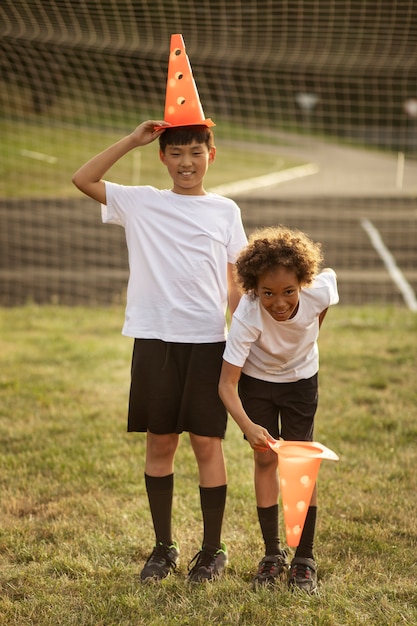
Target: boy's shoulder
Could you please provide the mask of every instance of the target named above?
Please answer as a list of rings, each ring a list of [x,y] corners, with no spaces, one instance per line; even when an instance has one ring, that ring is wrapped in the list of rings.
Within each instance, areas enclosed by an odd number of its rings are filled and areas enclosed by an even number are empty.
[[[158,194],[164,191],[169,191],[159,189],[151,185],[127,185],[111,181],[105,181],[106,186],[106,190],[109,189],[113,190],[114,192],[127,193],[141,193]]]
[[[249,319],[258,319],[261,311],[261,307],[260,302],[258,297],[254,297],[251,293],[244,293],[241,297],[237,308],[234,314],[242,321]]]
[[[147,204],[150,203],[159,202],[170,193],[168,189],[159,189],[151,185],[127,185],[106,181],[106,194],[108,198],[123,202],[121,203],[139,202]]]
[[[339,300],[337,281],[337,276],[333,269],[327,268],[316,276],[312,285],[301,291],[300,297],[308,298],[314,301],[320,302],[324,301],[325,305],[327,306],[331,304],[337,304]]]
[[[212,201],[215,204],[219,206],[231,207],[236,210],[240,212],[240,208],[236,202],[232,199],[226,196],[216,193],[212,192],[208,192],[208,193],[205,197]]]
[[[209,190],[206,195],[206,196],[210,197],[214,200],[221,202],[230,203],[236,204],[236,202],[229,197],[221,194],[214,191]]]
[[[331,268],[326,268],[320,272],[315,278],[312,284],[312,288],[324,285],[332,284],[332,285],[337,283],[337,276],[335,271]]]

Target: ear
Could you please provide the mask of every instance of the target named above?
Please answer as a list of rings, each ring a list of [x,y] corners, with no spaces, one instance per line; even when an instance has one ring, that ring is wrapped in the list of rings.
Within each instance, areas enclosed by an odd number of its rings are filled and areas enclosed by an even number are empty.
[[[208,162],[210,164],[212,164],[214,162],[216,155],[216,147],[214,146],[212,146],[209,151]]]
[[[163,151],[160,148],[159,153],[159,157],[161,162],[165,165],[166,163],[165,155]]]

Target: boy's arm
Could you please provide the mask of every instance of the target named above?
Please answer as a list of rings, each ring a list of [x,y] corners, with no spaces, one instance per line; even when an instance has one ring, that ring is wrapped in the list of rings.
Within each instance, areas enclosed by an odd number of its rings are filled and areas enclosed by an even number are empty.
[[[228,263],[227,269],[228,291],[228,305],[230,313],[232,316],[239,303],[241,295],[237,286],[236,282],[234,278],[234,271],[233,273],[234,264]]]
[[[227,410],[244,434],[253,449],[264,450],[268,449],[268,441],[274,441],[274,438],[270,435],[266,429],[253,422],[246,413],[241,402],[237,389],[237,385],[240,378],[241,368],[233,365],[224,360],[222,367],[219,383],[219,395]]]
[[[121,158],[131,150],[137,147],[147,145],[156,139],[167,126],[166,122],[150,120],[139,125],[134,131],[106,149],[88,161],[75,172],[72,178],[73,184],[84,193],[102,204],[106,204],[106,195],[105,184],[102,178],[107,171]],[[158,124],[159,128],[155,129]]]

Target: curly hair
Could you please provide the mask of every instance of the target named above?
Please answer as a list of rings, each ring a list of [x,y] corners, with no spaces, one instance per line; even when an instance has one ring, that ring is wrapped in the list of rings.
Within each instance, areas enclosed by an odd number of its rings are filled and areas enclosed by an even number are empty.
[[[260,276],[275,269],[280,266],[294,272],[301,286],[309,286],[320,269],[323,258],[320,242],[313,242],[304,232],[280,225],[256,230],[250,235],[248,244],[239,255],[234,268],[235,276],[238,286],[243,293],[253,293],[257,287]]]

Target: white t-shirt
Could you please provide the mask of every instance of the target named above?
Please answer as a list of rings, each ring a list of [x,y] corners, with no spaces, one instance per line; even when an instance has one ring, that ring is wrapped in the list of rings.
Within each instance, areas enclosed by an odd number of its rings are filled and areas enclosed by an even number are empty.
[[[102,205],[102,219],[104,223],[117,224],[125,228],[130,272],[128,284],[125,320],[122,333],[130,337],[160,339],[164,341],[190,343],[209,343],[225,340],[225,314],[227,303],[227,263],[234,263],[238,254],[247,242],[241,219],[240,209],[233,200],[211,193],[201,196],[190,196],[177,194],[169,190],[160,190],[150,186],[126,186],[106,182],[106,205]]]
[[[254,378],[272,382],[291,382],[312,377],[319,370],[319,360],[317,340],[319,332],[319,315],[323,310],[339,301],[335,272],[326,271],[318,275],[311,286],[300,290],[299,305],[296,315],[287,321],[276,321],[262,306],[259,299],[245,294],[241,299],[233,317],[223,357],[225,361],[242,368],[244,373]]]

